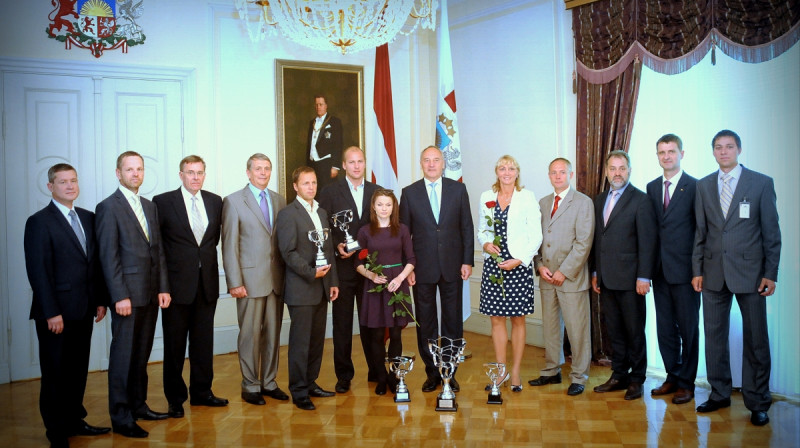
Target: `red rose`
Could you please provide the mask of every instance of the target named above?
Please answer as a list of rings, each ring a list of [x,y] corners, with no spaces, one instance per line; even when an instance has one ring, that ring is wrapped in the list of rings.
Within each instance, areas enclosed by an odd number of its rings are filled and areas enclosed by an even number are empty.
[[[358,254],[358,258],[359,260],[363,260],[366,259],[369,254],[368,250],[366,249],[362,249]]]
[[[486,207],[490,209],[494,208],[496,206],[496,202],[494,201],[489,201],[485,203]]]

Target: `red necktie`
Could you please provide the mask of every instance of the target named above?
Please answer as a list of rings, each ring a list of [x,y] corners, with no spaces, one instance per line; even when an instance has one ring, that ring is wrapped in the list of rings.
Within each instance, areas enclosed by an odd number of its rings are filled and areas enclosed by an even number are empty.
[[[664,181],[664,197],[663,206],[665,212],[670,202],[669,187],[671,184],[671,182],[667,180],[668,181]]]
[[[553,217],[558,208],[558,205],[561,199],[561,197],[557,195],[556,195],[554,199],[554,204],[553,209],[551,213],[551,218]]]

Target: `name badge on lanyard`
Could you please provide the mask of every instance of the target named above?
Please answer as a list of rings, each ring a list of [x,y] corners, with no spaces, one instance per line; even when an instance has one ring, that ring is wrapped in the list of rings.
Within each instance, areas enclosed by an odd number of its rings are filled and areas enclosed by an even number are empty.
[[[746,198],[741,202],[739,204],[739,218],[742,219],[749,219],[750,217],[750,205]]]

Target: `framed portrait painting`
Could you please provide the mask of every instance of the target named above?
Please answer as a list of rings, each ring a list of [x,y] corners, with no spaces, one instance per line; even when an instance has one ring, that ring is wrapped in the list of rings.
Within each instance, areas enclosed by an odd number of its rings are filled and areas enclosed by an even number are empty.
[[[292,172],[302,165],[312,166],[317,172],[319,186],[323,186],[345,175],[343,170],[335,171],[341,168],[341,151],[350,146],[363,147],[364,135],[363,86],[363,66],[284,60],[278,59],[276,63],[277,125],[277,166],[273,167],[273,175],[279,175],[279,191],[291,202],[296,196],[292,183]],[[319,112],[326,112],[324,118],[316,121]],[[320,96],[325,106],[320,108]],[[312,142],[315,149],[312,157]]]

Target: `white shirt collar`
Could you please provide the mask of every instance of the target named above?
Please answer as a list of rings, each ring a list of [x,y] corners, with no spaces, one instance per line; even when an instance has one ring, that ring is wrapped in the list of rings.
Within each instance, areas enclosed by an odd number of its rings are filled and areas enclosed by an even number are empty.
[[[683,174],[683,170],[681,168],[672,178],[668,179],[663,175],[662,176],[662,184],[666,181],[668,181],[672,184],[670,185],[674,185],[678,184]]]
[[[202,202],[202,195],[199,190],[196,195],[192,195],[185,187],[186,186],[181,185],[180,189],[182,193],[183,197],[186,202],[191,203],[191,198],[195,197],[200,201]]]
[[[554,199],[556,195],[557,196],[561,198],[561,200],[563,200],[569,192],[571,188],[571,186],[568,186],[565,190],[560,193],[555,193],[555,190],[554,193]]]
[[[353,184],[350,179],[349,177],[345,176],[345,178],[347,182],[350,189],[350,190],[357,191],[355,187],[362,189],[363,189],[365,185],[365,181],[363,177],[361,180],[361,183],[358,185]]]
[[[727,174],[733,178],[738,180],[740,178],[742,171],[742,166],[740,162],[739,164],[730,171]],[[721,169],[718,172],[718,178],[721,183],[722,180],[722,175],[725,174]]]
[[[125,197],[129,202],[133,199],[135,198],[136,201],[140,201],[140,196],[127,188],[121,185],[120,184],[119,189]]]

